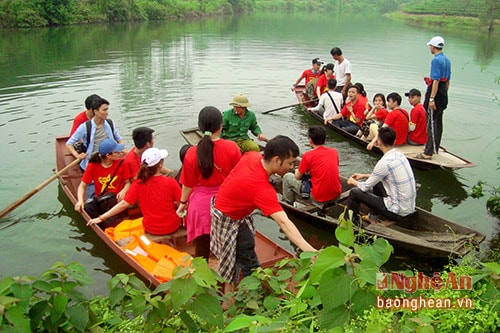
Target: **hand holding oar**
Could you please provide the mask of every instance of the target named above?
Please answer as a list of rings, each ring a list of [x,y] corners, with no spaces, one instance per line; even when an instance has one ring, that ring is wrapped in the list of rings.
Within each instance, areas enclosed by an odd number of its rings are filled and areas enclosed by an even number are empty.
[[[310,102],[313,102],[317,100],[317,98],[314,98],[314,99],[297,103],[281,107],[265,111],[260,114],[267,114],[276,111],[300,105]]]
[[[79,158],[74,161],[53,175],[29,192],[17,200],[1,212],[0,213],[0,218],[2,218],[15,209],[34,195],[61,175],[71,168],[78,164],[82,160]]]

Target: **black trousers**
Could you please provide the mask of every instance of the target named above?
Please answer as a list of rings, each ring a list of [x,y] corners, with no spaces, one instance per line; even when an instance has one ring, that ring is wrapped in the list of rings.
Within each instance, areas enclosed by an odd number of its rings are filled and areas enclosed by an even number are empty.
[[[359,218],[359,208],[362,202],[370,209],[370,213],[376,215],[380,215],[388,219],[393,220],[399,220],[403,217],[387,210],[383,198],[387,196],[387,194],[382,184],[378,182],[373,188],[372,192],[364,192],[358,188],[352,188],[349,195],[348,208],[353,211],[355,220]]]

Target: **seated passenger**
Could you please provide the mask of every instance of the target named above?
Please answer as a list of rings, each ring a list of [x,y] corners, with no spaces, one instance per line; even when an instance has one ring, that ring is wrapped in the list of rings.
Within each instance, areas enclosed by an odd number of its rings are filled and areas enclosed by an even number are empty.
[[[396,134],[396,139],[394,145],[398,146],[406,143],[406,139],[408,135],[409,121],[409,117],[408,112],[400,107],[401,102],[402,98],[398,93],[392,92],[387,97],[387,102],[388,106],[391,110],[387,116],[383,126],[381,127],[390,127],[394,129]],[[377,140],[376,136],[368,145],[366,149],[371,150],[375,144]]]
[[[316,86],[316,97],[319,98],[325,92],[329,90],[328,85],[328,81],[329,79],[333,79],[336,77],[333,75],[334,69],[334,64],[330,63],[326,65],[325,65],[322,70],[320,75],[318,78]]]
[[[340,113],[343,105],[343,97],[341,93],[335,91],[336,83],[337,83],[336,79],[328,79],[328,91],[320,96],[319,100],[318,105],[312,108],[308,108],[308,111],[313,112],[317,112],[323,116],[325,126],[332,118],[332,117]]]
[[[384,154],[382,158],[378,161],[371,174],[364,174],[354,173],[347,181],[348,184],[356,187],[350,190],[348,208],[354,212],[355,219],[359,221],[359,208],[362,203],[370,209],[370,214],[367,218],[367,222],[376,223],[378,214],[391,220],[398,220],[415,212],[416,202],[416,187],[415,180],[412,169],[405,155],[399,152],[394,149],[394,143],[396,139],[396,132],[390,127],[383,127],[379,129],[376,139],[377,145]],[[365,178],[367,181],[360,181]]]
[[[242,152],[255,151],[260,151],[258,144],[253,141],[248,135],[248,131],[255,135],[259,141],[266,141],[268,140],[258,125],[255,113],[247,109],[250,105],[247,97],[243,95],[239,95],[234,97],[232,102],[229,104],[234,107],[223,112],[223,125],[221,138],[235,141]]]
[[[75,210],[81,212],[84,205],[88,185],[93,183],[95,187],[95,197],[107,192],[115,192],[118,201],[122,200],[129,189],[131,176],[128,169],[122,166],[123,162],[123,153],[124,145],[116,143],[113,139],[106,139],[100,143],[98,152],[94,153],[90,159],[77,191],[77,202],[75,205]]]
[[[304,92],[311,100],[315,98],[316,86],[317,80],[320,75],[320,69],[323,62],[318,58],[314,58],[312,61],[312,68],[303,71],[302,75],[297,79],[295,83],[292,87],[292,91],[295,91],[295,88],[304,78],[305,82],[306,91]]]
[[[160,150],[156,148],[149,148],[142,154],[141,158],[142,164],[138,174],[138,179],[132,184],[123,201],[119,202],[112,208],[97,218],[92,219],[86,224],[88,225],[100,223],[112,217],[126,209],[128,206],[139,203],[143,217],[143,225],[146,232],[151,235],[166,235],[175,232],[180,226],[181,219],[177,216],[176,211],[181,195],[181,189],[179,185],[173,177],[165,177],[161,175],[161,171],[164,159],[169,153],[165,150]]]
[[[366,140],[371,141],[376,135],[377,129],[382,126],[388,113],[386,109],[386,104],[385,97],[382,93],[378,93],[374,95],[373,102],[374,106],[369,110],[365,111],[366,118],[362,125],[362,128],[358,131],[357,136],[361,137],[362,140]]]
[[[407,139],[407,143],[411,145],[422,145],[426,144],[427,140],[427,127],[426,129],[427,121],[426,123],[427,118],[425,110],[421,102],[421,92],[416,89],[412,89],[404,95],[408,97],[409,102],[413,107],[410,113],[410,125],[409,134]]]
[[[311,200],[313,204],[320,206],[337,198],[340,194],[342,190],[339,171],[339,159],[337,149],[324,146],[326,138],[326,129],[321,126],[311,126],[308,131],[308,135],[309,143],[312,149],[304,153],[299,166],[294,173],[288,172],[283,177],[283,196],[288,203],[292,204],[295,200],[295,194],[300,193],[302,184],[301,179],[305,173],[309,173],[312,185],[311,194]]]
[[[360,129],[365,117],[364,113],[366,108],[366,99],[361,98],[360,92],[360,87],[356,85],[351,85],[348,89],[348,95],[349,99],[346,103],[342,109],[340,114],[331,117],[332,123],[335,126],[339,127],[348,132],[355,135],[359,129]],[[343,119],[344,117],[349,119]]]

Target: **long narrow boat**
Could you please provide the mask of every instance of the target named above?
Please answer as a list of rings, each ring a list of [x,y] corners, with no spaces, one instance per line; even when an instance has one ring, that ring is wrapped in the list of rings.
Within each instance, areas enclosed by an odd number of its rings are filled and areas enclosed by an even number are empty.
[[[441,146],[439,150],[439,154],[434,155],[432,160],[422,160],[415,157],[423,151],[422,146],[415,146],[405,144],[395,148],[405,155],[413,167],[426,170],[429,169],[441,168],[446,169],[454,169],[474,167],[476,165],[463,158],[448,151],[443,147]],[[295,90],[296,97],[301,104],[300,107],[303,112],[311,116],[323,124],[323,117],[315,112],[308,112],[307,107],[313,106],[311,102],[308,102],[304,95],[305,87],[303,86],[297,86]],[[369,142],[358,137],[330,123],[326,125],[334,131],[343,136],[357,143],[366,148]],[[382,152],[377,148],[372,149],[380,154]]]
[[[262,267],[268,267],[285,258],[293,257],[293,254],[276,243],[258,231],[255,236],[256,246],[256,252]],[[153,286],[159,285],[162,282],[137,262],[130,256],[97,225],[91,225],[88,230],[96,233],[109,248],[113,251],[142,278]],[[63,190],[73,205],[77,202],[77,190],[80,183],[82,174],[77,165],[59,178],[60,185]],[[74,161],[74,157],[69,152],[66,147],[67,136],[61,136],[56,138],[56,154],[57,170],[61,170],[67,165]],[[194,254],[194,249],[191,244],[187,244],[185,232],[181,231],[173,235],[177,250],[191,254]],[[85,223],[91,218],[84,211],[81,215]],[[212,268],[217,265],[216,259],[211,258],[209,264]]]
[[[485,239],[485,235],[471,229],[437,216],[418,207],[416,213],[400,222],[386,221],[376,224],[371,224],[362,228],[367,235],[382,237],[386,239],[397,249],[414,254],[424,256],[436,258],[461,257],[478,245]],[[281,198],[282,186],[281,178],[277,176],[272,176],[271,181],[277,192],[282,206],[287,212],[300,216],[308,223],[322,227],[330,231],[334,231],[338,225],[338,219],[346,206],[350,187],[346,183],[346,178],[342,179],[343,183],[343,191],[335,205],[322,209],[312,205],[309,199],[304,200],[298,194],[295,205],[290,205]],[[181,130],[181,134],[189,144],[196,144],[203,135],[198,128]],[[361,214],[368,214],[367,207],[361,206]]]

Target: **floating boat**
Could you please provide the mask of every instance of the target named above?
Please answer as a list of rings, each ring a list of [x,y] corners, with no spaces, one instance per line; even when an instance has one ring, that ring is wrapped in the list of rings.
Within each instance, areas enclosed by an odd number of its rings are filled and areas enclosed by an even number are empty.
[[[407,157],[411,165],[416,168],[425,170],[438,168],[449,169],[454,169],[475,167],[475,164],[463,158],[448,151],[444,147],[440,146],[439,153],[434,155],[432,160],[419,159],[415,157],[423,151],[423,146],[414,146],[405,144],[395,148]],[[313,103],[308,101],[307,97],[303,94],[305,90],[305,86],[302,85],[295,88],[295,93],[298,100],[301,103],[299,107],[305,113],[311,116],[317,120],[322,124],[324,123],[322,116],[314,112],[308,112],[306,107],[313,107]],[[326,126],[341,135],[357,143],[366,148],[369,142],[358,137],[330,123]],[[378,148],[374,147],[373,151],[380,153],[382,153]]]
[[[435,215],[423,209],[417,207],[416,213],[398,222],[385,220],[363,227],[363,231],[370,236],[376,236],[385,238],[397,249],[417,255],[435,258],[461,257],[476,247],[485,239],[485,235],[468,228]],[[295,205],[288,204],[282,197],[282,184],[281,177],[271,176],[271,181],[277,192],[282,206],[286,212],[299,216],[307,223],[318,226],[333,232],[339,224],[338,219],[345,209],[349,193],[349,187],[346,182],[346,178],[342,178],[343,191],[334,205],[321,209],[311,204],[310,199],[303,199],[297,194]],[[181,134],[189,144],[195,144],[201,139],[202,134],[197,127],[181,130]],[[360,214],[368,214],[368,208],[361,204]],[[361,228],[355,227],[358,232]]]
[[[130,253],[107,235],[110,233],[100,228],[99,225],[90,225],[88,230],[96,233],[107,246],[113,251],[146,282],[153,286],[161,284],[162,280],[146,269],[145,264],[141,264],[132,257]],[[268,267],[272,266],[277,262],[285,258],[293,257],[293,254],[276,243],[261,233],[257,231],[255,237],[256,247],[255,245],[256,252],[262,267]],[[59,177],[59,182],[62,189],[73,205],[77,203],[77,190],[80,183],[82,174],[77,164],[67,172]],[[67,165],[75,160],[72,154],[68,151],[66,146],[67,136],[56,137],[56,160],[57,170],[61,170]],[[195,247],[191,244],[187,244],[185,229],[180,229],[175,233],[166,237],[168,241],[175,246],[175,250],[193,255]],[[215,268],[218,264],[217,259],[211,257],[209,261],[209,266]],[[81,213],[85,223],[91,219],[86,212]],[[130,216],[123,219],[135,219],[139,216]]]

